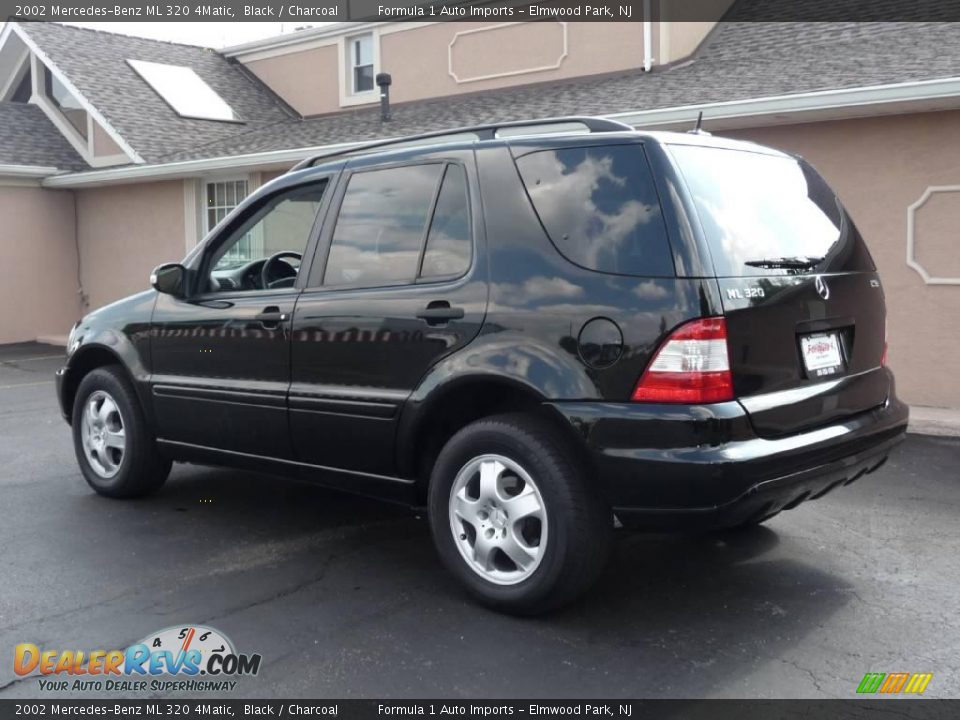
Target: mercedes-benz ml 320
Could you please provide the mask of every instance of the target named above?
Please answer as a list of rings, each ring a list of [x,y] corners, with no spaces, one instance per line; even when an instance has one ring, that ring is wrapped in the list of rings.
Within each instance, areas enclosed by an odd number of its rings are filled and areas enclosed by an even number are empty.
[[[887,367],[883,286],[864,241],[832,189],[805,160],[757,145],[694,134],[637,132],[607,119],[571,118],[462,129],[307,160],[246,198],[181,262],[156,268],[151,289],[91,313],[74,327],[57,389],[84,477],[102,496],[133,497],[159,489],[174,461],[253,468],[426,509],[442,561],[479,600],[505,610],[530,614],[558,606],[586,589],[603,567],[614,527],[669,530],[748,526],[850,483],[880,466],[905,430],[908,417]]]

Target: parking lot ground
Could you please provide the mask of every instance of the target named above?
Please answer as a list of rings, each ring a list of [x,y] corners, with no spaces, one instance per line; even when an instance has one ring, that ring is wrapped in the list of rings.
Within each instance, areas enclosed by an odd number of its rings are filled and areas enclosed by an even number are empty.
[[[241,679],[232,697],[506,698],[581,697],[852,697],[865,672],[933,672],[925,697],[960,696],[960,441],[911,435],[880,471],[817,502],[802,505],[749,532],[685,536],[621,534],[603,580],[580,603],[551,616],[530,620],[501,616],[472,604],[436,560],[426,523],[405,510],[263,475],[179,464],[161,493],[138,501],[112,501],[92,494],[75,465],[68,426],[60,419],[51,378],[62,351],[40,345],[0,347],[0,697],[41,697],[37,679],[15,677],[12,660],[16,643],[31,642],[52,649],[123,649],[154,631],[178,624],[205,624],[223,631],[241,652],[263,655],[260,675]]]

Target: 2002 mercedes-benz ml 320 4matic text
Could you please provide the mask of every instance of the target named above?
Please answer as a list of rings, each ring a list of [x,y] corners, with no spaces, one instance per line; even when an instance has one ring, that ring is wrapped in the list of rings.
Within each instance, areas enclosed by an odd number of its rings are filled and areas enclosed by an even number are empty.
[[[454,130],[309,160],[245,198],[184,261],[155,269],[152,289],[93,312],[75,326],[57,388],[84,477],[103,496],[132,497],[159,489],[174,461],[240,466],[308,479],[343,490],[425,507],[442,561],[479,600],[505,610],[529,614],[556,607],[586,589],[601,570],[617,521],[627,528],[721,528],[757,524],[879,468],[904,432],[908,414],[886,365],[885,308],[881,279],[855,225],[825,181],[803,160],[765,147],[695,134],[637,132],[607,119],[567,119]]]

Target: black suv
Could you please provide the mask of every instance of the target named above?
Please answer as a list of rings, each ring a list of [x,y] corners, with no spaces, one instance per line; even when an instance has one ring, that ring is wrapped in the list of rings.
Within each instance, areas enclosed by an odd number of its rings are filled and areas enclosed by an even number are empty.
[[[238,466],[306,479],[342,490],[427,508],[435,543],[445,564],[477,598],[498,608],[529,614],[561,605],[588,587],[603,566],[615,525],[660,531],[751,526],[876,470],[905,431],[907,415],[885,362],[885,305],[880,279],[857,228],[824,180],[804,160],[760,146],[695,134],[640,132],[606,119],[568,118],[472,128],[367,146],[307,161],[244,199],[182,263],[157,267],[150,290],[91,313],[74,327],[66,365],[58,374],[58,392],[83,474],[96,492],[113,497],[139,496],[158,489],[175,461]]]

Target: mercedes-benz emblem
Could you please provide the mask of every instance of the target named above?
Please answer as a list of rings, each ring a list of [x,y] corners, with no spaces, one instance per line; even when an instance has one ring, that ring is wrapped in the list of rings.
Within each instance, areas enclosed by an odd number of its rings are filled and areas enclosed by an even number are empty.
[[[828,300],[830,296],[830,290],[822,276],[817,275],[815,279],[815,288],[817,292],[823,300]]]

